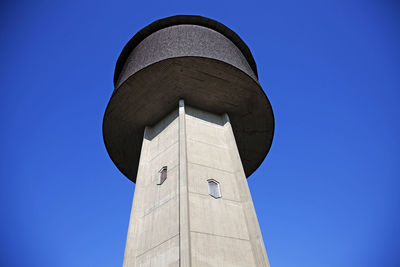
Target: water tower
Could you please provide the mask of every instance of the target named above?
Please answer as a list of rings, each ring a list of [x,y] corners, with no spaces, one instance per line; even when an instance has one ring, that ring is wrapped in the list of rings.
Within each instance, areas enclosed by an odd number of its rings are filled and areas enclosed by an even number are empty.
[[[136,184],[126,244],[123,266],[181,266],[230,266],[270,266],[246,178],[250,176],[262,163],[271,146],[274,130],[274,118],[270,104],[258,81],[256,65],[250,50],[237,34],[219,22],[200,16],[179,15],[158,20],[142,29],[127,43],[117,61],[114,77],[115,88],[104,115],[103,134],[105,145],[112,160],[121,172]]]

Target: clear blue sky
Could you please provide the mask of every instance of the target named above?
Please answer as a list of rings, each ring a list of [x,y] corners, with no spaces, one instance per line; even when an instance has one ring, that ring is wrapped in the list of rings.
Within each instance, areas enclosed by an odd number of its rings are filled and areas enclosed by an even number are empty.
[[[237,32],[249,46],[257,62],[261,84],[269,97],[275,113],[276,131],[271,151],[262,165],[248,180],[270,261],[273,267],[329,267],[400,266],[400,103],[400,4],[396,1],[214,1],[96,1],[3,1],[0,5],[0,120],[1,124],[0,197],[0,265],[10,267],[122,266],[122,262],[134,185],[117,170],[107,154],[102,139],[102,117],[113,88],[113,74],[115,63],[124,45],[138,30],[157,19],[176,14],[198,14],[218,20]]]

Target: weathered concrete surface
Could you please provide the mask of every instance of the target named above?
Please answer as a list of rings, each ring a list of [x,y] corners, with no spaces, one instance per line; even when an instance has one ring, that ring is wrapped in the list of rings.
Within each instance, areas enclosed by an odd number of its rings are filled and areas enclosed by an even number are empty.
[[[103,137],[109,155],[118,168],[130,179],[135,182],[141,149],[144,127],[154,125],[175,108],[179,99],[184,99],[188,105],[219,114],[228,113],[230,118],[246,177],[251,175],[263,161],[271,146],[274,130],[274,119],[271,106],[257,79],[257,72],[254,60],[249,50],[242,40],[231,30],[222,24],[199,16],[176,16],[155,22],[137,33],[123,50],[117,64],[115,72],[115,89],[105,112],[103,123]]]
[[[184,105],[181,100],[178,108],[169,115],[152,127],[146,127],[143,143],[124,259],[124,267],[149,266],[159,267],[168,266],[190,267],[233,266],[249,267],[256,266],[270,266],[268,261],[250,193],[237,148],[228,115],[217,115]],[[220,183],[222,198],[215,199],[208,194],[208,179],[214,179]],[[162,185],[157,185],[158,172],[162,166],[168,166],[168,176]]]
[[[124,266],[179,266],[179,190],[178,186],[179,168],[179,159],[178,112],[176,110],[153,127],[147,127],[144,135],[141,155],[133,203],[125,251],[124,262]],[[162,166],[168,166],[168,176],[162,185],[157,185],[158,179],[158,172]]]

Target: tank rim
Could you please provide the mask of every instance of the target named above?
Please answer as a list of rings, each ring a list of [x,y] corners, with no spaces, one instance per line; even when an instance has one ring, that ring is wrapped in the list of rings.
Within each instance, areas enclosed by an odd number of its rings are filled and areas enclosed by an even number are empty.
[[[117,61],[115,68],[113,81],[115,87],[124,65],[129,56],[132,51],[140,42],[153,33],[164,28],[183,24],[196,25],[206,27],[216,31],[222,34],[235,44],[239,49],[246,59],[252,70],[257,78],[258,79],[257,67],[251,51],[241,38],[232,30],[220,22],[198,15],[175,15],[155,21],[138,31],[128,42],[123,49]]]
[[[265,138],[267,143],[263,153],[259,153],[257,158],[253,162],[255,163],[253,168],[247,168],[243,165],[246,177],[248,178],[259,168],[271,149],[275,130],[275,120],[273,110],[270,102],[266,94],[259,83],[248,75],[247,73],[228,63],[211,58],[194,56],[186,56],[182,57],[175,57],[162,60],[145,67],[129,77],[129,78],[120,85],[118,89],[113,91],[112,95],[108,103],[103,117],[102,130],[103,140],[108,154],[115,165],[120,171],[123,174],[130,180],[136,184],[136,177],[138,169],[138,166],[134,167],[134,171],[132,172],[126,169],[127,164],[122,161],[117,160],[115,152],[111,147],[111,138],[108,134],[106,129],[112,129],[106,126],[106,121],[111,113],[111,102],[118,101],[116,98],[120,98],[117,93],[121,93],[119,89],[129,82],[129,80],[138,75],[142,75],[143,72],[147,72],[152,68],[160,64],[164,64],[169,61],[199,59],[198,60],[213,62],[217,64],[221,64],[235,72],[244,76],[241,76],[249,81],[253,88],[260,92],[264,100],[271,119],[268,124],[271,126],[270,132],[265,133],[269,136]],[[137,163],[139,163],[140,154],[144,128],[145,125],[141,125],[140,129],[141,133],[140,144],[138,143],[136,147],[138,147]],[[188,106],[198,107],[189,101],[188,101]],[[213,110],[205,109],[207,111],[219,114],[219,112],[214,112]],[[241,153],[241,150],[238,146],[239,154]],[[241,155],[242,162],[246,157],[245,155],[243,159]],[[233,122],[233,118],[231,118],[231,123]],[[181,98],[186,101],[185,97]],[[236,134],[234,138],[237,138]]]

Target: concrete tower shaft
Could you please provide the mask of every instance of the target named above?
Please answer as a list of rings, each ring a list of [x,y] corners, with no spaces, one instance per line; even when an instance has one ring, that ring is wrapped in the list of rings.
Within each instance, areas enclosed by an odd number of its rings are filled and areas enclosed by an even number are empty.
[[[146,127],[143,142],[124,259],[124,267],[141,266],[255,266],[269,266],[265,249],[249,190],[236,145],[228,114],[218,115],[187,106],[182,99],[178,108],[152,127]],[[160,184],[160,171],[166,167],[166,179]],[[210,191],[210,183],[216,184],[218,193]]]

